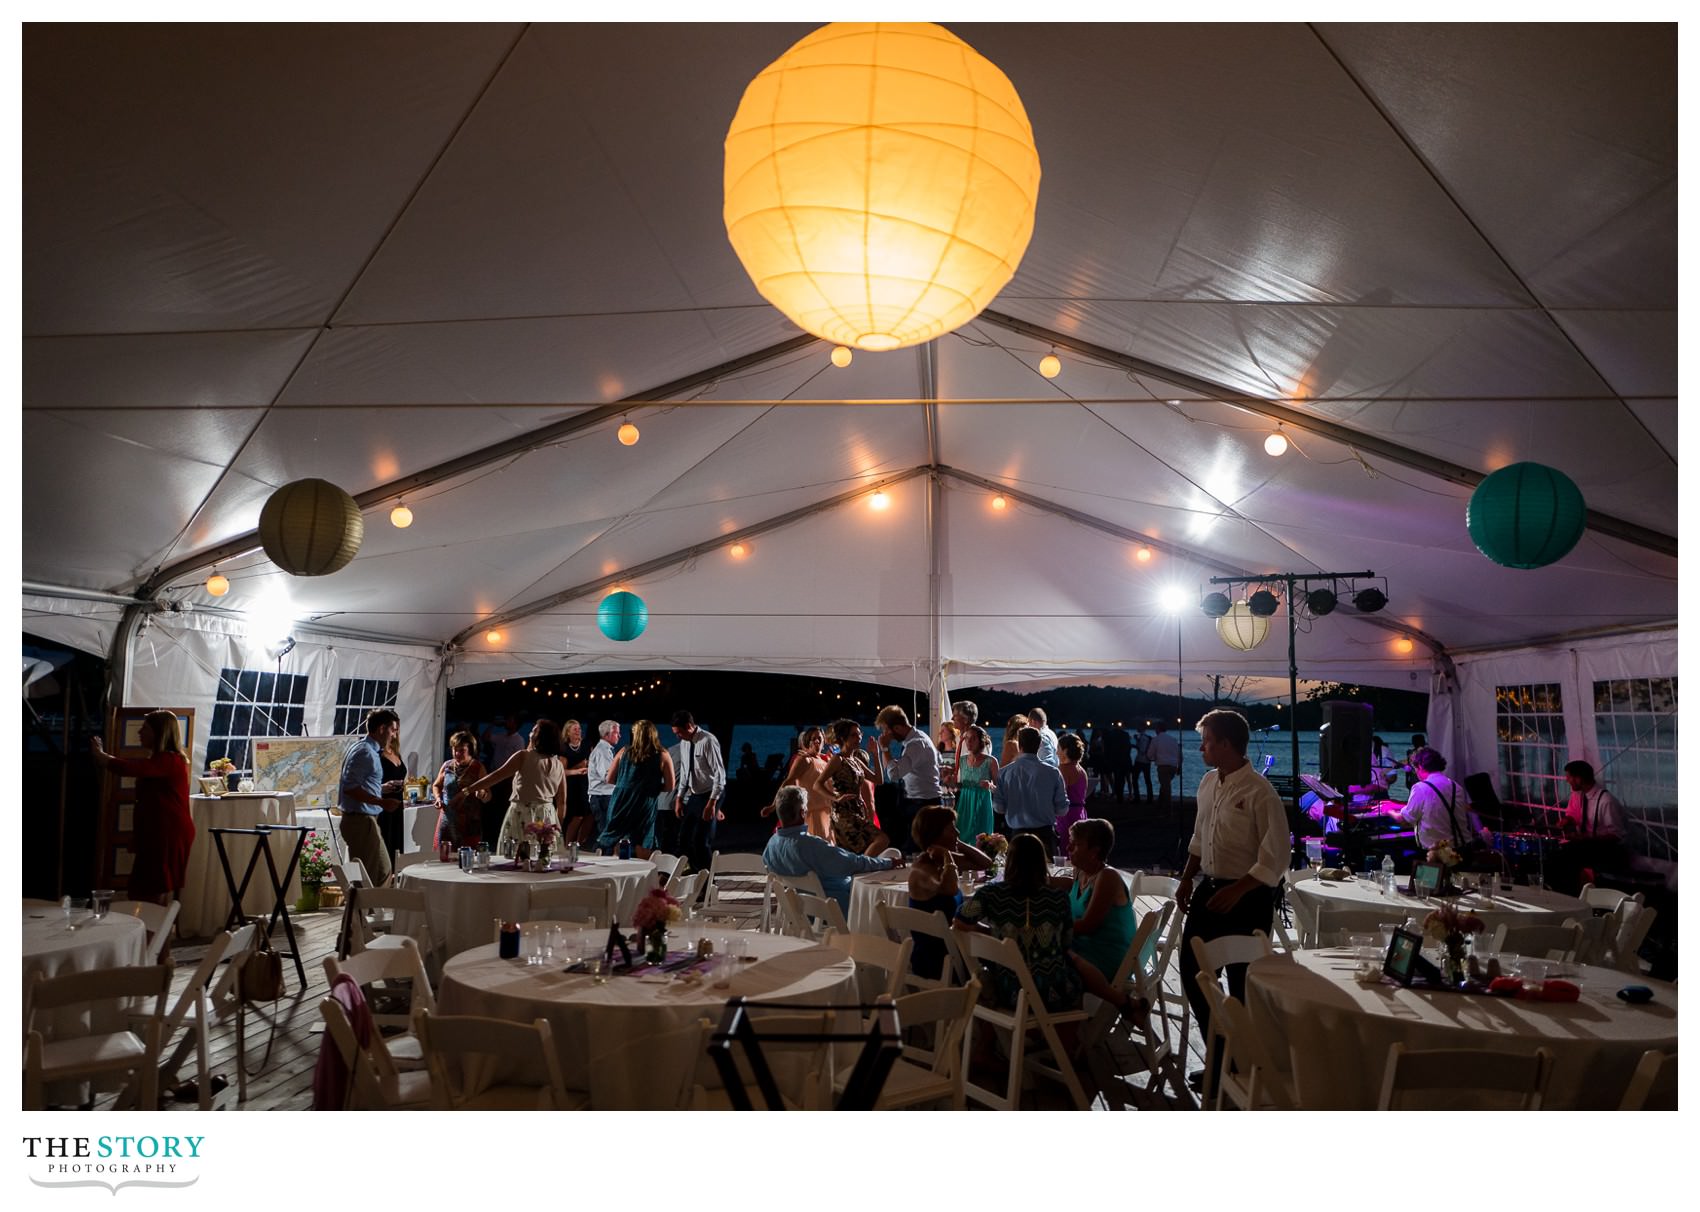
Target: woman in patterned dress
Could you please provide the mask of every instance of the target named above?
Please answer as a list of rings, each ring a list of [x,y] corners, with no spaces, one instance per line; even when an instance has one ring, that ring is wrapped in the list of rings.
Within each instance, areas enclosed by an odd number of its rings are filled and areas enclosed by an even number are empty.
[[[1055,1012],[1079,1009],[1082,998],[1082,980],[1070,957],[1075,916],[1067,890],[1050,886],[1048,861],[1043,841],[1031,834],[1018,834],[1010,841],[1003,880],[987,883],[966,899],[952,925],[962,931],[980,931],[1016,941],[1047,1011]],[[988,965],[993,1003],[1002,1008],[1013,1008],[1021,987],[1017,976],[1000,966]]]
[[[434,843],[439,849],[445,840],[454,847],[479,845],[482,840],[481,801],[488,799],[489,792],[463,796],[466,786],[482,778],[486,772],[476,753],[477,740],[470,732],[462,730],[451,736],[451,758],[444,762],[432,786],[433,798],[440,812]]]
[[[813,784],[830,797],[832,833],[837,846],[856,853],[877,856],[890,846],[889,838],[872,821],[872,773],[856,754],[862,735],[861,727],[852,720],[839,720],[830,727],[833,739],[840,752],[831,758]]]

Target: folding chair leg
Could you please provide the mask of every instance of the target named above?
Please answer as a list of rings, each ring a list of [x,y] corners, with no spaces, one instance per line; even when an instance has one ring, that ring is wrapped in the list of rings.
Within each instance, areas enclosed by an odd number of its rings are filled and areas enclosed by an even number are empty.
[[[1038,1025],[1051,1050],[1056,1069],[1061,1076],[1078,1110],[1087,1110],[1090,1104],[1074,1070],[1072,1062],[1061,1044],[1060,1039],[1049,1022],[1041,1021]]]
[[[195,1035],[197,1056],[197,1089],[199,1110],[212,1109],[212,1083],[208,1042],[208,1019],[210,1015],[210,1005],[204,989],[199,996],[196,1011]]]
[[[1028,1025],[1024,992],[1018,996],[1018,1003],[1015,1013],[1015,1024],[1011,1032],[1009,1076],[1006,1098],[1009,1110],[1019,1110],[1020,1093],[1024,1076],[1025,1042]]]

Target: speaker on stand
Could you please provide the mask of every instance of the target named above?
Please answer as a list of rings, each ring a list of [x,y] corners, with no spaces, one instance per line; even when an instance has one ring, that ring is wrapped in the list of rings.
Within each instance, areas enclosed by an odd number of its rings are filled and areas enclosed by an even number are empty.
[[[1322,781],[1343,791],[1354,785],[1369,785],[1371,778],[1371,742],[1373,734],[1373,708],[1368,704],[1340,701],[1331,701],[1323,703],[1323,721],[1319,746],[1319,762]]]

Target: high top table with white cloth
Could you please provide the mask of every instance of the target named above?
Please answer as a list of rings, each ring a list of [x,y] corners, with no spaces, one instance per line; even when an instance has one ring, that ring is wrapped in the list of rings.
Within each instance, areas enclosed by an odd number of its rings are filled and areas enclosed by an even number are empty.
[[[1288,898],[1302,901],[1315,919],[1320,942],[1333,943],[1338,932],[1375,932],[1379,923],[1415,917],[1419,922],[1442,902],[1435,899],[1422,900],[1399,892],[1384,894],[1377,883],[1359,877],[1340,881],[1309,878],[1289,887]],[[1557,925],[1572,917],[1585,924],[1593,919],[1593,911],[1581,901],[1553,891],[1515,885],[1502,895],[1496,895],[1489,901],[1478,895],[1444,898],[1449,902],[1481,918],[1490,933],[1506,922],[1514,926]]]
[[[190,796],[190,810],[196,833],[189,856],[177,928],[185,938],[209,938],[225,927],[232,906],[211,828],[250,828],[260,825],[296,825],[293,792],[258,793],[229,793],[218,797]],[[263,856],[257,864],[243,900],[243,911],[249,916],[269,917],[277,900]],[[255,843],[253,839],[232,835],[225,840],[232,872],[239,885]],[[280,876],[293,850],[295,834],[281,834],[270,843]],[[299,873],[291,876],[286,893],[291,906],[300,896]]]
[[[25,991],[35,973],[48,978],[144,963],[147,933],[140,918],[129,914],[111,913],[97,921],[88,909],[75,909],[69,921],[77,925],[75,930],[67,929],[67,919],[58,903],[24,900],[21,928],[22,978]],[[92,1015],[86,1006],[75,1006],[37,1016],[32,1026],[48,1040],[74,1038],[118,1029],[123,1025],[116,1014]],[[45,1092],[50,1102],[78,1104],[88,1100],[88,1085],[52,1084]]]
[[[651,861],[582,854],[572,872],[554,871],[543,873],[502,870],[463,872],[456,863],[426,861],[404,868],[396,877],[399,886],[423,891],[427,900],[427,917],[431,938],[440,958],[444,959],[492,942],[494,919],[525,921],[529,915],[529,889],[536,885],[552,885],[592,880],[608,880],[614,884],[617,918],[628,923],[639,898],[651,885],[655,866]],[[410,913],[399,913],[395,929],[410,934],[417,928]]]
[[[1286,1072],[1290,1065],[1289,1044],[1301,1051],[1297,1097],[1306,1109],[1369,1109],[1377,1106],[1389,1047],[1398,1041],[1410,1049],[1477,1049],[1530,1054],[1543,1046],[1553,1054],[1553,1066],[1543,1106],[1548,1109],[1615,1109],[1644,1050],[1677,1049],[1676,987],[1607,968],[1575,967],[1583,997],[1577,1003],[1561,1004],[1398,986],[1390,982],[1361,985],[1355,978],[1356,961],[1345,949],[1323,948],[1258,960],[1249,966],[1246,992],[1247,1008],[1274,1065]],[[1629,983],[1654,987],[1654,1001],[1632,1006],[1614,995]]]
[[[700,1073],[701,1018],[718,1025],[726,1002],[734,997],[802,1005],[847,1005],[855,1003],[854,964],[840,951],[799,939],[747,931],[738,933],[752,958],[720,989],[709,979],[652,981],[636,975],[611,975],[600,985],[587,975],[563,973],[564,960],[545,967],[527,966],[522,959],[498,959],[494,943],[457,955],[444,968],[437,1004],[443,1014],[479,1015],[526,1023],[541,1017],[549,1022],[568,1088],[588,1091],[594,1109],[675,1109],[688,1072]],[[678,931],[681,949],[691,945],[688,931]]]

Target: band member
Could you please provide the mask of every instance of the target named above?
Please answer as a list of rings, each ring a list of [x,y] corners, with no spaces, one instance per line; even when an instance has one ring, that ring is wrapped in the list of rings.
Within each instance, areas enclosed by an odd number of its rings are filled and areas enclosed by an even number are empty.
[[[1572,791],[1561,825],[1567,841],[1552,865],[1552,883],[1555,890],[1575,894],[1583,884],[1596,882],[1600,872],[1621,871],[1629,867],[1629,854],[1624,841],[1626,831],[1622,807],[1612,794],[1596,782],[1594,767],[1585,760],[1569,762],[1563,770]]]

